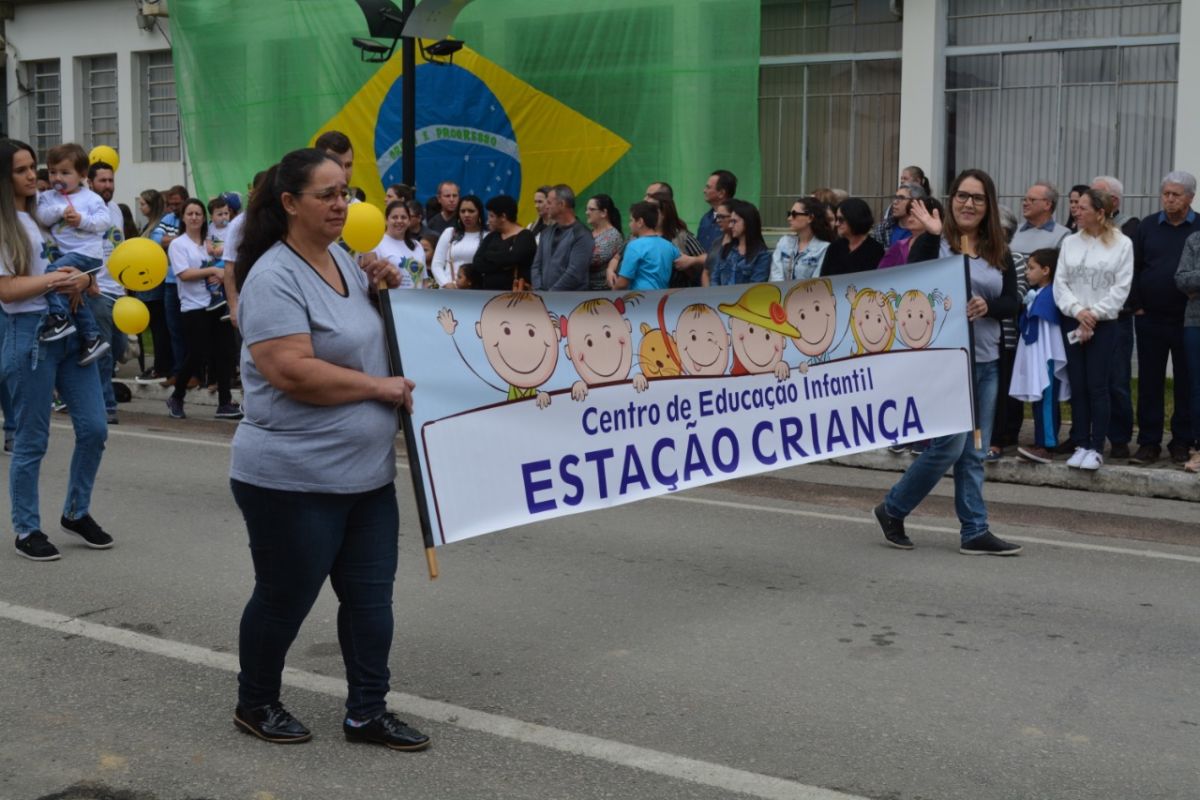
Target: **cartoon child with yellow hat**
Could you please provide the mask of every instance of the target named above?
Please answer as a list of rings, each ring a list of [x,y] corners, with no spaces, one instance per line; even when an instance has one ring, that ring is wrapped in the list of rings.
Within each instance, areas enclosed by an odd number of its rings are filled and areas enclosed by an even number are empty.
[[[787,338],[799,338],[799,331],[788,322],[786,312],[781,303],[782,298],[778,288],[770,284],[758,284],[747,289],[735,304],[719,304],[719,310],[729,316],[733,355],[733,365],[730,375],[740,375],[774,373],[779,380],[786,380],[790,375],[790,367],[782,360]]]

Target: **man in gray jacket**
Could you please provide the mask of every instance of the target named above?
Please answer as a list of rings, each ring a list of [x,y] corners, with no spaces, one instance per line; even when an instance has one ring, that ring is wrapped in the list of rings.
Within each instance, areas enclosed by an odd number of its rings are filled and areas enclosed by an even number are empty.
[[[575,196],[570,187],[562,184],[553,187],[547,197],[546,204],[553,222],[540,233],[538,248],[531,269],[531,281],[534,291],[587,291],[590,262],[594,246],[593,238],[590,229],[578,220],[575,213]]]

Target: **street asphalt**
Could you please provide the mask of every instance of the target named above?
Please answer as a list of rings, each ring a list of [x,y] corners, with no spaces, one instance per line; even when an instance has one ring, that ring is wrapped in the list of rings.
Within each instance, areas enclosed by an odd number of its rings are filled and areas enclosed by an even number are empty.
[[[232,728],[238,620],[253,580],[244,530],[226,479],[232,425],[200,418],[172,422],[151,402],[134,402],[111,431],[92,513],[118,540],[112,551],[89,551],[56,531],[70,451],[69,422],[57,414],[41,481],[43,522],[64,558],[45,565],[0,555],[0,800],[289,800],[293,798],[762,798],[920,800],[1171,800],[1200,797],[1200,510],[1195,503],[1012,485],[988,485],[994,528],[1026,546],[1016,559],[961,557],[947,481],[909,521],[916,551],[885,548],[870,513],[895,474],[819,464],[485,536],[439,550],[442,576],[427,580],[406,470],[397,480],[403,513],[391,707],[435,740],[428,752],[408,755],[345,742],[339,732],[343,685],[332,592],[326,589],[291,651],[284,700],[315,732],[312,743],[284,748],[255,741]]]

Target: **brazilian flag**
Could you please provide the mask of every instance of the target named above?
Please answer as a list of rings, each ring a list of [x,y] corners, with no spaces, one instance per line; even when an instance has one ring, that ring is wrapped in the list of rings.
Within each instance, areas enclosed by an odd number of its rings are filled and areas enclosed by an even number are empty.
[[[700,190],[709,172],[723,167],[739,175],[739,196],[757,200],[760,171],[758,125],[759,0],[607,0],[602,4],[532,0],[476,0],[461,14],[453,33],[468,44],[449,66],[418,61],[416,69],[417,192],[424,200],[441,180],[455,180],[465,194],[517,196],[523,221],[533,219],[532,193],[542,184],[567,183],[583,196],[605,191],[623,208],[640,197],[651,180],[673,183],[682,214],[694,223],[705,209]],[[402,127],[401,48],[384,64],[362,62],[350,37],[368,35],[366,22],[355,0],[171,0],[171,25],[180,112],[198,193],[205,198],[227,190],[244,190],[252,175],[292,149],[308,145],[325,129],[347,132],[355,146],[354,183],[381,204],[385,186],[400,181]]]

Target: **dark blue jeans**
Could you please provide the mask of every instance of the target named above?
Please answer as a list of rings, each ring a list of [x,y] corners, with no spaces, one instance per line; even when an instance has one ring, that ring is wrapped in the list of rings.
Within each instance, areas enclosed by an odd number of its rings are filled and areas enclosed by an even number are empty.
[[[1184,328],[1184,341],[1190,381],[1189,390],[1191,407],[1190,405],[1191,420],[1200,420],[1200,327],[1193,327]],[[1200,436],[1197,436],[1192,446],[1200,450]],[[1193,429],[1194,437],[1197,432]]]
[[[171,350],[173,368],[170,374],[177,375],[187,358],[187,347],[177,283],[172,282],[163,282],[163,305],[165,324]],[[157,367],[158,352],[156,348],[156,369]]]
[[[332,494],[280,491],[231,480],[232,493],[246,521],[255,573],[255,588],[242,616],[239,637],[239,705],[252,708],[279,700],[284,659],[301,625],[316,600],[327,576],[339,601],[337,630],[348,682],[347,714],[358,721],[373,718],[384,712],[390,677],[388,661],[393,632],[392,594],[398,555],[399,513],[393,484],[359,494]]]
[[[1132,356],[1134,344],[1134,327],[1133,316],[1129,314],[1120,317],[1115,321],[1117,338],[1110,376],[1110,420],[1106,438],[1113,444],[1128,444],[1132,439],[1134,419],[1131,388],[1132,372]]]
[[[1139,373],[1139,391],[1137,414],[1139,431],[1138,444],[1161,445],[1164,432],[1165,416],[1165,377],[1168,355],[1174,370],[1174,412],[1170,420],[1171,436],[1168,446],[1188,445],[1193,441],[1192,422],[1189,406],[1188,391],[1189,374],[1183,341],[1183,320],[1172,320],[1146,315],[1135,316]]]
[[[1064,316],[1061,323],[1068,360],[1067,366],[1071,390],[1070,400],[1074,425],[1079,437],[1075,442],[1076,446],[1102,452],[1110,421],[1110,373],[1118,335],[1115,321],[1101,321],[1095,327],[1093,337],[1084,344],[1072,344],[1066,338],[1068,333],[1081,327],[1076,319]]]
[[[81,338],[86,341],[92,341],[100,336],[100,330],[87,302],[82,303],[72,312],[66,296],[52,290],[45,295],[50,313],[72,319]],[[62,267],[67,266],[73,267],[82,272],[94,270],[102,265],[101,260],[76,253],[69,253],[58,258],[45,269],[48,274]]]

